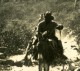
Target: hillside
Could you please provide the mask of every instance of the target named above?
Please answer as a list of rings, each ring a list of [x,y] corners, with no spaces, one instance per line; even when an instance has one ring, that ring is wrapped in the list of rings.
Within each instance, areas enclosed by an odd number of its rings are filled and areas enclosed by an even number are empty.
[[[77,0],[76,6],[74,8],[74,5],[75,1],[73,0],[58,0],[60,1],[56,0],[31,0],[27,1],[23,0],[24,1],[13,2],[12,0],[12,2],[8,0],[6,3],[6,1],[0,4],[0,40],[1,38],[0,43],[1,48],[2,46],[7,47],[11,49],[13,48],[13,49],[15,48],[14,52],[17,48],[23,48],[27,46],[27,44],[31,37],[34,32],[33,31],[36,26],[37,26],[38,22],[39,16],[41,13],[45,13],[47,11],[52,11],[54,18],[55,16],[55,21],[64,25],[64,29],[62,33],[63,37],[68,34],[73,37],[76,36],[76,40],[79,46],[80,42],[79,38],[80,40],[79,34],[80,36],[80,31],[78,30],[80,30],[79,26],[80,26],[79,20],[80,16],[80,1]],[[22,43],[24,44],[21,44]]]

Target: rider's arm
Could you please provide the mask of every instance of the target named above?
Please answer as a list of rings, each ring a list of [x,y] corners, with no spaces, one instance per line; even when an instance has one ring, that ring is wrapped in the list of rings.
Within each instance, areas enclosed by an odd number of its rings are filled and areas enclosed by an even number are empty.
[[[53,23],[53,27],[54,27],[59,30],[62,30],[63,29],[63,25],[62,24],[58,24],[55,22],[51,22]]]
[[[44,27],[45,28],[43,24],[45,23],[43,22],[39,24],[41,25],[38,26],[38,33],[39,39],[45,38],[47,35],[47,31],[44,31]]]

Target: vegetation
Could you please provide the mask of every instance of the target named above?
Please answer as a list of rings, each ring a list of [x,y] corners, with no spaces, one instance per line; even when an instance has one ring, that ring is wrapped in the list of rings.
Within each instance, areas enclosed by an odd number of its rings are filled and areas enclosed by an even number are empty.
[[[57,21],[59,23],[63,24],[65,27],[63,32],[64,36],[71,32],[72,30],[72,32],[71,36],[72,35],[76,36],[76,40],[79,45],[80,45],[80,36],[79,38],[80,32],[80,26],[79,28],[80,24],[79,20],[80,18],[80,4],[79,6],[80,1],[77,0],[75,7],[74,6],[75,0],[58,0],[60,1],[56,0],[23,0],[25,1],[20,0],[19,2],[9,2],[9,0],[5,0],[8,2],[1,2],[0,7],[0,40],[1,38],[0,43],[1,48],[3,46],[8,48],[12,52],[16,51],[19,48],[26,48],[28,42],[33,34],[33,31],[38,22],[39,14],[43,13],[49,10],[53,12],[53,14],[55,17],[55,21]],[[66,31],[68,32],[65,32]]]

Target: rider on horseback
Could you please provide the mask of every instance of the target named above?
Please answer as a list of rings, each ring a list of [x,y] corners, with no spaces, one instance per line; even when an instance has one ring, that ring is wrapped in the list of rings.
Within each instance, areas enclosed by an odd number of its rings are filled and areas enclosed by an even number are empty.
[[[42,55],[40,59],[39,57],[39,71],[43,71],[40,69],[42,68],[42,64],[44,64],[45,69],[44,67],[45,71],[49,71],[49,67],[51,62],[56,59],[57,59],[56,56],[60,58],[61,56],[62,59],[66,59],[66,56],[63,55],[63,47],[60,39],[59,41],[58,39],[55,35],[55,30],[57,29],[61,31],[63,29],[63,25],[60,24],[60,25],[53,21],[54,19],[54,17],[53,17],[51,12],[46,12],[45,16],[44,14],[44,18],[43,22],[41,18],[41,22],[39,22],[39,25],[37,27],[37,31],[35,32],[37,32],[35,37],[33,37],[32,41],[29,43],[35,47],[32,48],[33,52],[32,50],[33,58],[36,59],[38,58],[38,53],[40,57],[40,53]],[[31,47],[29,44],[28,48]],[[26,55],[25,59],[27,57],[27,53]]]
[[[36,41],[40,41],[47,38],[51,46],[55,45],[53,43],[54,41],[57,45],[56,44],[57,47],[56,48],[58,52],[58,54],[61,58],[61,56],[64,57],[63,54],[63,47],[61,41],[59,40],[58,39],[55,35],[55,31],[56,29],[61,30],[63,29],[63,25],[59,24],[59,26],[56,22],[52,21],[54,20],[54,17],[53,17],[51,12],[46,12],[46,13],[44,17],[45,19],[39,23],[38,28],[38,33],[37,37],[38,35],[38,40]],[[35,41],[34,43],[36,44]]]

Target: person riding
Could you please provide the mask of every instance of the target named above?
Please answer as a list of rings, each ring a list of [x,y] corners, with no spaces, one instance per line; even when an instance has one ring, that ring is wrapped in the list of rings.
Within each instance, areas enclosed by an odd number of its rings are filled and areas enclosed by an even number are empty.
[[[51,12],[46,12],[44,16],[44,19],[40,21],[36,29],[36,33],[35,37],[32,38],[30,42],[28,48],[29,48],[28,51],[29,49],[30,51],[30,47],[31,47],[33,48],[31,50],[33,50],[32,52],[31,52],[33,57],[35,60],[39,60],[39,71],[43,71],[40,69],[42,69],[42,65],[44,62],[44,66],[43,66],[45,70],[45,71],[49,71],[49,67],[51,63],[54,59],[58,59],[54,56],[56,56],[60,58],[61,57],[63,59],[67,59],[67,57],[63,55],[63,48],[61,40],[58,40],[58,39],[55,34],[56,30],[55,32],[56,29],[61,31],[63,29],[63,25],[59,24],[58,24],[52,20],[54,20],[54,17],[53,17]],[[28,52],[25,57],[26,60],[28,54]],[[42,58],[38,59],[38,53],[40,58],[41,57]],[[32,45],[30,46],[30,43]],[[55,50],[53,49],[56,48]],[[46,41],[47,39],[47,43]],[[49,46],[48,44],[49,42]],[[33,46],[35,47],[33,47],[31,46]]]
[[[44,40],[42,39],[51,39],[49,40],[48,40],[51,45],[53,46],[55,44],[52,42],[55,42],[57,47],[56,48],[58,52],[59,56],[63,56],[63,47],[61,41],[59,40],[58,39],[55,35],[55,31],[56,29],[61,30],[63,29],[63,25],[59,24],[58,24],[52,20],[54,20],[54,17],[53,17],[51,12],[46,12],[45,17],[44,15],[44,20],[40,22],[39,21],[38,29],[37,33],[38,31],[38,36],[39,42],[42,41]]]
[[[35,50],[38,46],[38,44],[37,43],[41,41],[43,41],[47,39],[48,40],[48,44],[49,42],[50,44],[53,48],[55,42],[56,50],[54,51],[57,51],[59,57],[66,58],[63,54],[63,48],[61,40],[57,40],[59,39],[55,36],[55,31],[56,29],[61,30],[63,29],[63,25],[59,24],[58,24],[52,20],[54,20],[54,17],[53,17],[51,12],[46,12],[44,16],[44,19],[43,20],[39,22],[38,26],[36,28],[36,34],[34,38],[33,36],[32,45],[34,45],[34,50],[33,50],[34,54],[32,55],[34,55],[34,59],[38,59],[37,58],[38,53],[37,55],[38,51],[34,51]],[[36,54],[36,52],[37,52],[37,53]]]

